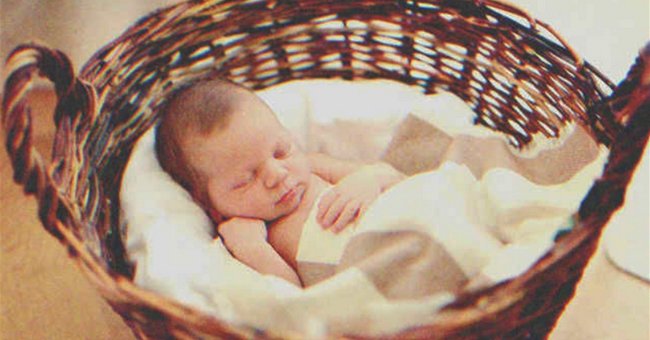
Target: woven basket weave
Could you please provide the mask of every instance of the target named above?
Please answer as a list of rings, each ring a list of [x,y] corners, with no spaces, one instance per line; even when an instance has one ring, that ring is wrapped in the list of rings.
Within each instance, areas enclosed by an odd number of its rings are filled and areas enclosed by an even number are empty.
[[[523,148],[537,134],[555,138],[564,124],[573,121],[586,127],[596,141],[611,149],[604,176],[596,181],[579,209],[575,230],[558,240],[553,249],[524,274],[512,280],[478,292],[460,292],[455,302],[442,309],[435,323],[403,331],[395,336],[430,338],[539,338],[547,336],[572,295],[608,218],[621,205],[628,182],[649,135],[650,116],[650,48],[646,48],[618,88],[572,50],[553,29],[514,6],[495,0],[386,0],[364,1],[334,0],[300,0],[234,1],[191,1],[164,8],[143,18],[112,42],[97,52],[77,76],[64,53],[34,44],[18,46],[10,56],[1,117],[7,138],[6,146],[14,167],[14,179],[37,198],[42,226],[68,248],[70,255],[139,338],[277,337],[272,329],[263,330],[230,324],[134,286],[130,279],[132,272],[125,259],[120,228],[118,190],[126,162],[136,139],[157,121],[156,108],[177,83],[210,74],[225,77],[257,90],[295,79],[318,78],[364,79],[384,78],[419,87],[425,93],[449,90],[467,102],[476,112],[476,122],[508,135],[512,144]],[[52,80],[58,97],[54,118],[56,130],[51,164],[45,164],[32,145],[30,112],[25,97],[36,75]]]

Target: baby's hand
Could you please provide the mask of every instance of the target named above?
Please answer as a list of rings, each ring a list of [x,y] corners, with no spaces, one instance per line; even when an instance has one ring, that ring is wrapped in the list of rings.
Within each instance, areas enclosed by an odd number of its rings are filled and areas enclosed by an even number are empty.
[[[254,244],[259,241],[265,242],[267,237],[267,230],[264,221],[257,219],[235,217],[222,222],[217,227],[218,233],[222,238],[225,245],[232,253],[237,254],[249,245]]]
[[[381,163],[381,164],[365,166],[340,180],[321,200],[318,207],[317,221],[326,229],[330,228],[333,232],[338,233],[359,217],[363,215],[369,206],[382,192],[395,183],[403,178],[403,175],[388,165]]]

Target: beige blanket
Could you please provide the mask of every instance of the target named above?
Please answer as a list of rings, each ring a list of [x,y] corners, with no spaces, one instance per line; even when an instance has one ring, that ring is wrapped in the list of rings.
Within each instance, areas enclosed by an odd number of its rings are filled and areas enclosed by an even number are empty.
[[[481,197],[479,184],[466,167],[449,162],[436,170],[410,177],[383,194],[371,207],[358,224],[337,235],[322,229],[315,220],[315,216],[310,216],[303,230],[297,257],[299,274],[306,285],[310,286],[326,279],[339,279],[334,274],[356,269],[386,298],[417,298],[443,291],[453,291],[479,272],[501,247],[502,243],[493,236],[480,224],[485,208],[478,206],[486,203]]]
[[[537,152],[524,152],[513,149],[503,140],[495,135],[476,136],[466,135],[451,136],[412,114],[400,126],[392,143],[383,158],[408,174],[415,174],[382,195],[356,225],[336,235],[322,229],[311,215],[301,237],[297,258],[299,276],[308,287],[329,280],[367,290],[382,300],[413,299],[457,291],[474,278],[482,277],[494,282],[510,278],[526,269],[550,247],[557,232],[572,225],[569,219],[601,168],[603,155],[583,130],[578,127],[568,131],[564,139],[545,146],[537,146]]]

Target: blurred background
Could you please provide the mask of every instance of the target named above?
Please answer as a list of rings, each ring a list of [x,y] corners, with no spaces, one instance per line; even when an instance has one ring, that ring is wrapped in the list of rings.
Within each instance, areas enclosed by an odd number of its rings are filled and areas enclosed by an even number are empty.
[[[0,339],[133,339],[127,326],[110,308],[68,258],[63,247],[43,231],[37,219],[34,199],[23,197],[21,189],[10,181],[12,173],[5,150],[0,153]],[[625,252],[633,239],[636,243],[636,266],[649,270],[650,246],[649,187],[648,152],[646,147],[644,168],[638,170],[633,189],[629,192],[625,208],[615,215],[608,228],[605,238],[589,266],[573,300],[568,306],[550,339],[650,339],[650,286],[647,282],[625,273],[608,261],[605,252],[610,234],[626,236],[611,242]],[[71,58],[77,70],[99,48],[117,36],[141,16],[159,7],[172,4],[174,0],[0,0],[0,57],[4,61],[11,50],[19,43],[37,41],[62,50]],[[512,0],[515,4],[527,10],[533,17],[551,24],[577,52],[617,84],[622,79],[642,46],[650,39],[650,2],[646,0],[597,0],[591,1],[569,0]],[[36,143],[45,148],[51,135],[50,117],[39,117]],[[40,102],[44,111],[52,104],[51,95],[44,94]]]

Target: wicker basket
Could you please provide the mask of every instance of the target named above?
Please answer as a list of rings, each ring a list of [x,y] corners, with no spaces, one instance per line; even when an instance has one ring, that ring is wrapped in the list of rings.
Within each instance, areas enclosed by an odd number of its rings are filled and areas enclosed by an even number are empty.
[[[426,94],[448,89],[466,101],[476,112],[476,122],[507,134],[514,145],[524,147],[536,133],[555,138],[563,125],[572,120],[586,127],[596,141],[612,150],[603,177],[596,181],[579,209],[577,226],[531,269],[515,279],[478,292],[461,292],[455,302],[443,308],[436,323],[403,331],[395,336],[437,338],[541,338],[547,336],[572,295],[606,222],[623,201],[625,189],[648,138],[650,119],[650,48],[646,48],[624,82],[611,94],[615,86],[573,51],[552,28],[513,6],[497,0],[390,0],[361,1],[335,0],[231,1],[190,1],[159,10],[140,20],[117,39],[94,54],[76,78],[69,60],[63,53],[37,45],[18,46],[10,57],[3,104],[3,125],[7,133],[7,149],[14,166],[15,180],[23,185],[26,193],[36,195],[42,226],[65,245],[74,260],[139,338],[275,337],[273,329],[262,330],[230,324],[134,286],[121,243],[118,192],[121,176],[135,140],[157,120],[156,108],[178,82],[211,74],[226,77],[257,90],[299,78],[340,78],[348,80],[385,78],[420,87]],[[55,114],[56,131],[51,164],[45,164],[32,145],[30,115],[25,96],[37,74],[53,81],[58,98]]]

